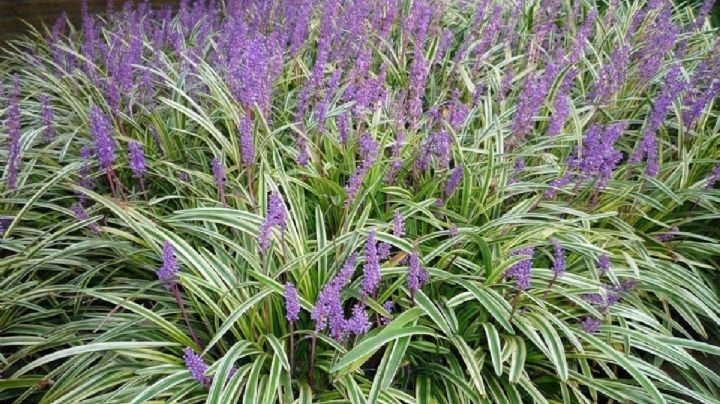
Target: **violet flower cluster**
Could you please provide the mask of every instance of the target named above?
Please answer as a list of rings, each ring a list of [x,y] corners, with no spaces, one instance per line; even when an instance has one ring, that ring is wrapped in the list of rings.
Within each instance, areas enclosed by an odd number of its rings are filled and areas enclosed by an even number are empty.
[[[519,256],[526,257],[511,266],[505,273],[505,278],[515,280],[517,289],[522,290],[527,290],[530,286],[530,282],[532,267],[532,258],[534,254],[534,248],[529,246],[527,247],[521,247],[516,249],[511,252],[510,256]]]
[[[286,222],[287,218],[287,213],[284,201],[278,192],[271,192],[268,199],[268,212],[260,228],[259,244],[261,252],[265,253],[270,245],[270,238],[272,229],[276,228],[283,232],[285,231],[287,226]]]

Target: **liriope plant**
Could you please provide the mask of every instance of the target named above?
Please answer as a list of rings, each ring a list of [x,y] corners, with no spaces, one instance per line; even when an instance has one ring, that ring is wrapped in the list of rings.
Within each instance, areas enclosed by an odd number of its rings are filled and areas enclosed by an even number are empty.
[[[706,20],[712,0],[694,8],[666,1],[559,1],[478,2],[293,0],[288,2],[242,1],[180,3],[179,8],[153,10],[144,2],[94,17],[85,10],[80,27],[61,18],[53,27],[9,44],[1,60],[0,210],[0,402],[253,402],[513,403],[528,402],[717,402],[720,308],[717,284],[720,154],[717,96],[720,89],[717,33]]]

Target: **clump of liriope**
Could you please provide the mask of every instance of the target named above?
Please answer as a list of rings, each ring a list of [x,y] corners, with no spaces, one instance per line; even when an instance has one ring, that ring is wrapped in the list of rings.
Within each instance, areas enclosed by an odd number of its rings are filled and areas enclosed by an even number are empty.
[[[3,291],[0,398],[18,402],[242,401],[473,402],[535,401],[710,402],[718,395],[720,379],[706,364],[716,361],[720,303],[712,281],[718,260],[720,156],[717,98],[720,93],[720,41],[707,20],[713,1],[694,8],[660,0],[626,2],[535,0],[461,2],[372,0],[184,1],[175,9],[130,4],[92,16],[84,2],[81,25],[74,28],[64,16],[43,33],[11,43],[0,64],[0,167],[0,283]]]

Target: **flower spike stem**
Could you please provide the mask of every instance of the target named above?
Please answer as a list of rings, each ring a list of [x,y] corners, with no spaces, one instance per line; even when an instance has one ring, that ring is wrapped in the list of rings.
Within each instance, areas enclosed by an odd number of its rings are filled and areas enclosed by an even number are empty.
[[[186,310],[184,304],[182,297],[180,293],[179,286],[177,283],[172,283],[171,289],[175,297],[177,303],[180,309],[188,328],[193,340],[201,350],[204,350],[204,345],[200,341],[190,323],[188,315]]]

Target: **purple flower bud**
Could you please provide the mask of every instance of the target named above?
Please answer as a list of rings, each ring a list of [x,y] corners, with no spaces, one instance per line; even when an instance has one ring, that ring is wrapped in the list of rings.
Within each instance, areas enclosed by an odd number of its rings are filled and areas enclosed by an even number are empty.
[[[376,235],[374,231],[370,231],[366,242],[365,251],[365,262],[363,270],[362,294],[366,296],[375,296],[380,280],[380,267],[377,246]]]
[[[365,176],[377,159],[379,151],[378,149],[379,145],[367,132],[361,136],[359,147],[359,153],[363,158],[359,167],[357,167],[355,171],[348,181],[345,187],[346,192],[345,207],[349,207],[354,200]]]
[[[297,291],[293,283],[289,282],[285,284],[285,290],[284,292],[286,308],[286,319],[292,323],[296,322],[299,318],[299,314],[301,309],[298,297]]]
[[[225,171],[221,161],[217,158],[214,158],[211,162],[211,166],[213,175],[217,188],[221,190],[224,186],[226,178],[225,177]]]
[[[336,118],[336,121],[338,129],[339,138],[342,144],[347,144],[349,137],[350,116],[347,113],[343,113]]]
[[[445,198],[449,198],[459,185],[462,180],[464,170],[462,165],[458,165],[452,172],[450,178],[447,183],[445,187],[444,194]]]
[[[668,232],[659,234],[655,236],[656,240],[660,241],[661,242],[666,242],[670,241],[675,237],[679,230],[678,227],[672,227]]]
[[[163,263],[159,270],[156,273],[160,281],[168,288],[177,281],[178,265],[174,256],[174,249],[171,243],[166,240],[163,245]]]
[[[21,150],[20,146],[21,136],[21,112],[19,104],[20,92],[20,84],[19,77],[16,73],[13,77],[13,86],[10,95],[8,110],[7,125],[9,145],[7,165],[7,188],[11,190],[15,189],[17,182],[17,177],[21,160]]]
[[[642,132],[643,136],[641,140],[636,147],[628,162],[633,163],[639,163],[645,156],[647,159],[647,166],[644,174],[650,176],[654,176],[658,174],[659,168],[657,153],[657,144],[656,133],[666,116],[674,99],[682,92],[686,85],[681,73],[679,65],[676,64],[668,73],[665,79],[665,84],[660,94],[656,99],[655,103],[647,119],[646,125]]]
[[[47,95],[42,95],[40,99],[41,103],[41,119],[42,125],[45,127],[44,132],[44,136],[45,140],[49,141],[53,139],[55,134],[54,129],[52,125],[53,121],[53,110]]]
[[[405,220],[402,214],[396,209],[394,213],[393,228],[393,235],[400,238],[405,235]]]
[[[80,221],[84,221],[90,219],[90,217],[80,202],[76,202],[71,206],[71,210],[72,210],[75,216],[76,220]],[[92,223],[87,227],[94,233],[99,234],[100,230],[96,223]]]
[[[532,266],[532,257],[534,253],[534,247],[522,247],[516,249],[511,252],[511,256],[525,256],[526,258],[512,265],[506,272],[505,277],[508,278],[514,278],[516,282],[516,287],[521,290],[526,290],[530,287],[530,282]]]
[[[558,240],[554,239],[553,238],[552,242],[554,246],[554,260],[552,269],[554,273],[555,277],[559,277],[563,275],[565,271],[566,267],[565,252]]]
[[[135,141],[131,141],[128,146],[129,152],[129,156],[130,166],[132,171],[135,178],[142,178],[145,170],[145,159],[143,149],[139,143]]]
[[[595,333],[599,330],[600,324],[600,320],[595,318],[589,317],[585,317],[582,322],[582,326],[585,332],[590,333]]]
[[[720,179],[720,164],[714,168],[714,169],[712,173],[707,177],[706,181],[705,189],[711,189],[714,187],[715,183],[719,181]]]
[[[356,303],[352,309],[352,315],[347,324],[348,331],[356,335],[361,335],[365,333],[370,330],[371,325],[366,311],[364,307],[361,303]]]
[[[426,270],[422,268],[419,255],[417,249],[414,249],[412,253],[409,256],[407,279],[407,285],[411,295],[411,299],[414,299],[415,294],[422,285],[428,282],[429,276]]]
[[[629,63],[630,45],[627,45],[615,47],[611,53],[610,58],[606,63],[604,63],[598,73],[598,76],[594,82],[589,94],[589,98],[599,103],[603,103],[609,100],[624,85]]]
[[[388,300],[383,304],[383,307],[387,312],[393,314],[394,304],[392,300]],[[390,323],[392,317],[383,317],[380,321],[382,325],[386,325]]]
[[[390,255],[391,251],[391,245],[387,243],[383,242],[382,242],[378,244],[378,248],[377,249],[379,260],[383,261],[387,259]]]
[[[190,347],[184,349],[184,360],[186,368],[190,371],[192,377],[199,382],[204,385],[210,383],[210,378],[204,374],[208,371],[208,366],[199,355],[196,354]]]
[[[598,265],[600,270],[602,274],[605,274],[610,268],[610,261],[607,255],[601,255],[598,259]]]
[[[254,161],[255,155],[254,141],[252,131],[252,123],[249,118],[246,116],[242,118],[238,128],[238,130],[240,137],[240,142],[242,158],[244,164],[248,167],[252,166]]]
[[[259,240],[261,252],[265,252],[269,246],[272,227],[277,227],[283,232],[286,228],[286,221],[287,213],[284,201],[283,201],[281,196],[276,192],[272,192],[269,197],[268,204],[268,212],[266,217],[261,226]]]
[[[115,142],[112,136],[110,122],[96,105],[90,108],[89,117],[89,124],[95,145],[95,148],[101,167],[107,170],[111,169],[116,157],[115,152]]]

